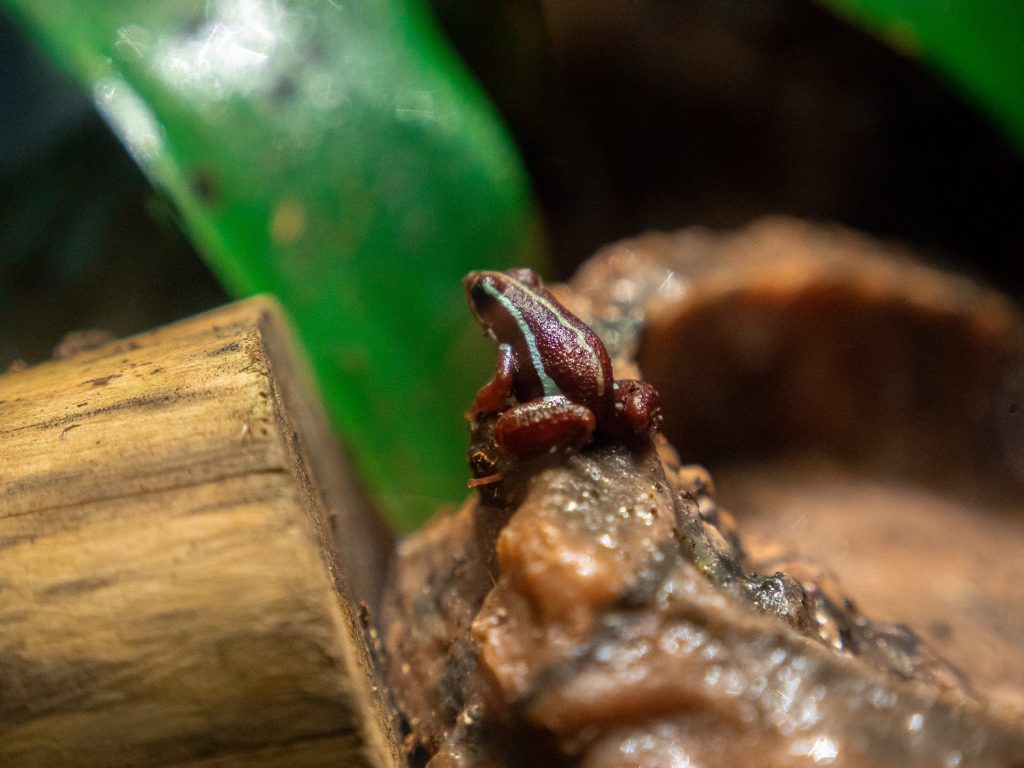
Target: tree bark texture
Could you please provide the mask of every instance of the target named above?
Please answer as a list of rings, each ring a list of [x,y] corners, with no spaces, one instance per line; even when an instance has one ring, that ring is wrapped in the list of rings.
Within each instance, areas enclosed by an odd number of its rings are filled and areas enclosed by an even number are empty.
[[[360,604],[372,607],[389,543],[387,531],[366,505],[343,465],[279,310],[271,300],[258,297],[155,331],[0,377],[0,765],[237,766],[395,766],[399,761],[387,703],[378,696],[364,634]]]

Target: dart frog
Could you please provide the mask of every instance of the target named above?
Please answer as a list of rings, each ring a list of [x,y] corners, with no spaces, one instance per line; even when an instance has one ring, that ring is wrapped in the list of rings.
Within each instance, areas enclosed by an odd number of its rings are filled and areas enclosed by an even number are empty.
[[[645,381],[613,380],[610,356],[597,334],[556,300],[544,287],[538,275],[528,268],[503,271],[472,271],[463,280],[472,314],[498,349],[495,377],[478,391],[469,417],[499,413],[493,434],[498,447],[518,457],[577,450],[590,442],[595,433],[618,440],[644,440],[656,431],[661,419],[657,390]]]

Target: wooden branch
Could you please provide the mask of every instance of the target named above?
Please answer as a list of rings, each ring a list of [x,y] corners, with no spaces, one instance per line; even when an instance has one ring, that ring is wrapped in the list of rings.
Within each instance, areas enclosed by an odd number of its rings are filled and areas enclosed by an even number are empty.
[[[358,610],[361,600],[373,605],[389,543],[387,534],[348,478],[276,307],[271,300],[255,298],[167,328],[0,377],[0,766],[107,765],[130,766],[394,766],[400,763],[387,703],[378,696]]]

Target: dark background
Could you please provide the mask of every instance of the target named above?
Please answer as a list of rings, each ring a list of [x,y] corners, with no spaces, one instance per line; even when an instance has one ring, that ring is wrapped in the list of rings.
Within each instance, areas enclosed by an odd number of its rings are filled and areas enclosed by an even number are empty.
[[[533,181],[555,270],[563,277],[601,244],[648,229],[703,225],[733,228],[765,213],[782,213],[841,223],[908,243],[926,258],[980,277],[1020,297],[1024,284],[1024,160],[1007,138],[936,74],[812,3],[799,0],[590,0],[580,3],[434,1],[434,7],[445,30],[510,127]],[[64,332],[96,326],[122,336],[192,314],[228,300],[180,232],[173,209],[148,183],[93,109],[89,97],[37,52],[10,20],[0,13],[0,371],[18,358],[31,362],[47,357]]]

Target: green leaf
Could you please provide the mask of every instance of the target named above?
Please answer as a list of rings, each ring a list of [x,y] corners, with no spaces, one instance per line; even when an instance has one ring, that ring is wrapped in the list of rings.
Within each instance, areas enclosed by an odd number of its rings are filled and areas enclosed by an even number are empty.
[[[272,291],[289,311],[310,356],[329,411],[377,500],[401,527],[411,528],[443,503],[460,500],[466,490],[464,409],[485,377],[489,353],[470,326],[459,279],[468,269],[536,262],[537,238],[525,175],[506,134],[417,1],[153,0],[147,2],[96,0],[5,0],[56,59],[83,81],[139,163],[179,206],[188,230],[211,267],[237,295]]]
[[[1024,4],[1018,0],[822,0],[826,5],[866,26],[903,53],[919,57],[946,75],[971,96],[978,105],[998,121],[1016,141],[1019,148],[1024,149]]]

